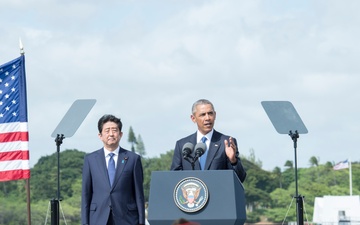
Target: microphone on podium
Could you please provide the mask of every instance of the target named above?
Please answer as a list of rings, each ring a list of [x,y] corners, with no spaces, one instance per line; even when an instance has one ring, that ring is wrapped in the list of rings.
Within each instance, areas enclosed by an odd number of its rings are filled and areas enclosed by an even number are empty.
[[[194,145],[191,143],[189,142],[185,144],[184,145],[182,149],[183,158],[186,159],[190,156],[194,148]]]
[[[195,155],[194,162],[205,153],[206,148],[206,144],[201,142],[200,142],[196,144],[194,150],[195,148]]]

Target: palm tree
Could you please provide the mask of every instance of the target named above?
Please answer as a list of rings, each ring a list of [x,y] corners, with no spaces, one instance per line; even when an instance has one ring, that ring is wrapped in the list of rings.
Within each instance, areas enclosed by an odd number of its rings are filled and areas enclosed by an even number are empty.
[[[272,170],[274,171],[272,171],[276,178],[278,178],[279,182],[279,188],[282,189],[282,174],[281,169],[280,167],[276,167]]]
[[[309,160],[310,166],[316,166],[316,168],[319,164],[319,160],[320,161],[319,157],[312,156]]]
[[[291,160],[287,160],[284,165],[284,166],[289,168],[290,169],[294,168],[293,167],[293,162]]]

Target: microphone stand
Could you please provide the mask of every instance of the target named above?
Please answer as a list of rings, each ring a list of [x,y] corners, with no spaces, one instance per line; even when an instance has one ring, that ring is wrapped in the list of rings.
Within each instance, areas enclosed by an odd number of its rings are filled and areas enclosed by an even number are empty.
[[[183,150],[183,158],[191,164],[192,168],[192,170],[195,170],[195,163],[198,159],[199,157],[203,155],[205,151],[204,148],[206,148],[206,145],[203,143],[198,143],[197,145],[196,143],[195,150],[196,148],[194,155],[196,156],[194,157],[190,155],[192,151],[188,152]],[[202,145],[198,146],[199,144],[205,145],[203,147],[201,146]],[[193,148],[192,146],[191,148]]]
[[[195,170],[195,163],[196,159],[195,161],[194,158],[190,156],[185,156],[184,159],[190,163],[192,167],[192,170]],[[189,159],[190,157],[191,159],[192,160]]]
[[[304,196],[298,194],[298,187],[297,168],[297,139],[299,138],[299,134],[297,130],[295,130],[295,133],[292,133],[291,129],[289,132],[289,135],[292,139],[294,143],[295,161],[295,179],[296,193],[294,197],[295,199],[296,197],[296,204],[297,220],[297,224],[300,225],[304,225],[303,214],[303,200]]]

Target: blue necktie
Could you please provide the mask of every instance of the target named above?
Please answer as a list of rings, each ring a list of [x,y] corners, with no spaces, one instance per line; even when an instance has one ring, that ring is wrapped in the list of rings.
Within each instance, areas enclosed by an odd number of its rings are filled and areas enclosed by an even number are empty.
[[[113,184],[114,179],[115,175],[115,163],[114,158],[113,158],[115,154],[113,153],[109,153],[110,159],[109,157],[108,166],[108,174],[111,187]]]
[[[201,170],[204,170],[207,156],[207,152],[208,154],[207,146],[204,153],[200,158],[200,159]],[[206,147],[206,143],[207,138],[204,136],[205,137],[202,137],[201,141],[203,144],[204,142]]]

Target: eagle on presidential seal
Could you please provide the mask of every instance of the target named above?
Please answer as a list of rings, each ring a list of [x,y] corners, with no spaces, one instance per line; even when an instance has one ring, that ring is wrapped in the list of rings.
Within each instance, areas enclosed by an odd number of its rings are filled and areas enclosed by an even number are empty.
[[[192,208],[200,202],[198,201],[196,200],[198,199],[201,189],[201,187],[195,183],[193,182],[191,182],[186,184],[181,188],[183,196],[186,200],[187,201],[183,203],[188,205],[187,206],[187,207]],[[203,199],[201,197],[200,201]]]
[[[207,202],[208,196],[208,191],[206,186],[202,181],[197,178],[186,178],[179,182],[177,186],[174,191],[174,199],[177,206],[182,210],[188,212],[195,212],[199,210],[204,207],[204,206]]]

